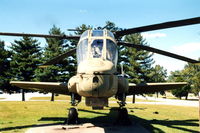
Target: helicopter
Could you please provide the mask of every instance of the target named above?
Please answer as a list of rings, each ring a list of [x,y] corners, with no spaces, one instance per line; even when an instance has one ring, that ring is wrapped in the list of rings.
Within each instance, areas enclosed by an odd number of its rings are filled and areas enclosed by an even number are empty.
[[[0,35],[11,36],[19,36],[38,37],[51,38],[70,39],[79,40],[76,48],[70,50],[50,60],[42,65],[44,67],[55,64],[64,59],[76,53],[77,57],[77,74],[69,79],[68,83],[54,82],[41,82],[19,81],[11,81],[10,84],[19,87],[23,89],[28,89],[43,92],[50,92],[58,94],[71,95],[71,106],[72,106],[69,110],[67,124],[76,124],[78,120],[78,112],[76,108],[81,101],[81,97],[85,97],[85,102],[86,106],[90,106],[94,109],[103,109],[103,107],[108,106],[108,99],[114,96],[118,100],[117,102],[119,105],[119,110],[118,116],[125,116],[128,114],[125,106],[126,104],[126,97],[130,95],[143,94],[148,93],[152,93],[167,90],[176,89],[188,84],[185,82],[163,83],[143,83],[139,84],[129,83],[126,76],[117,72],[118,51],[117,47],[121,45],[142,50],[144,50],[163,55],[184,61],[195,64],[200,64],[200,61],[196,60],[173,53],[162,50],[148,46],[133,44],[126,42],[119,41],[118,37],[119,38],[131,34],[144,32],[189,25],[198,24],[200,23],[200,17],[196,17],[182,20],[172,21],[150,25],[133,28],[117,31],[113,33],[106,29],[100,30],[87,30],[83,32],[80,36],[56,35],[35,34],[19,33],[14,33],[0,32]],[[126,120],[126,117],[119,117]]]

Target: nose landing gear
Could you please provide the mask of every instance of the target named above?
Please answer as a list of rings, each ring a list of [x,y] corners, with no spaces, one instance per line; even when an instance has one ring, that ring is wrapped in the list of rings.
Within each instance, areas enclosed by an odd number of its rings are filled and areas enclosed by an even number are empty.
[[[69,124],[67,125],[74,124],[78,124],[79,123],[78,118],[78,112],[76,108],[75,108],[81,101],[81,96],[77,95],[79,94],[72,93],[71,96],[71,106],[74,106],[70,108],[68,114],[68,119],[65,120],[64,124]]]
[[[119,105],[120,106],[118,110],[118,115],[116,120],[114,124],[117,125],[131,125],[132,123],[128,116],[128,112],[126,108],[125,107],[126,101],[125,103],[126,99],[126,95],[123,93],[124,94],[120,94],[115,97],[120,101],[117,102]]]

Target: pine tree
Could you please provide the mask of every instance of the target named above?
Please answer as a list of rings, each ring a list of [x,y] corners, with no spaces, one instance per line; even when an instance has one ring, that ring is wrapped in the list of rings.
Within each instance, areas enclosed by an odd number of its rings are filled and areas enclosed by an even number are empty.
[[[150,52],[133,48],[127,47],[120,47],[120,61],[123,65],[124,63],[124,68],[125,72],[129,75],[129,82],[136,83],[147,82],[151,81],[151,75],[152,65],[154,62],[152,58],[152,55],[154,54],[150,54]],[[138,45],[148,45],[142,37],[141,34],[137,33],[137,34],[126,35],[123,41]]]
[[[2,89],[4,91],[11,92],[11,87],[9,83],[11,77],[10,70],[10,62],[9,57],[10,59],[10,53],[9,51],[5,49],[5,45],[4,41],[1,41],[0,39],[0,89]]]
[[[162,67],[163,66],[157,65],[151,69],[151,72],[149,76],[151,77],[150,81],[148,82],[165,82],[167,77],[167,70]],[[165,95],[165,91],[160,91],[161,96],[162,95]],[[158,98],[158,96],[159,92],[156,92]]]
[[[36,79],[40,81],[55,82],[67,82],[71,76],[73,76],[75,73],[76,68],[75,63],[75,55],[68,57],[62,61],[54,65],[48,66],[47,68],[41,69],[37,69],[37,77]],[[43,57],[42,62],[44,63],[61,54],[62,54],[75,46],[71,45],[71,42],[67,40],[55,38],[47,38],[46,40],[47,44],[45,48],[43,53]],[[52,35],[64,35],[64,34],[60,29],[55,26],[54,26],[50,29],[49,34]],[[54,94],[52,94],[51,102],[52,101],[54,101]]]
[[[13,77],[14,80],[26,81],[30,81],[34,79],[35,77],[35,71],[38,66],[39,62],[40,63],[39,59],[40,55],[40,49],[39,45],[40,45],[37,40],[33,39],[30,37],[23,37],[23,38],[19,40],[15,40],[11,47],[12,56],[11,57],[11,64],[12,72],[14,76]],[[25,92],[26,91],[22,90],[22,100],[25,101]]]

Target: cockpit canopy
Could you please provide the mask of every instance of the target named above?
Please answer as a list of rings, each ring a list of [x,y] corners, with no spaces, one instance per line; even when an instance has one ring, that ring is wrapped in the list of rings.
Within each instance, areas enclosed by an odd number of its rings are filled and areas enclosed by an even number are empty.
[[[99,58],[110,61],[116,66],[117,63],[118,53],[116,42],[114,38],[114,36],[110,31],[106,30],[87,30],[82,34],[77,48],[77,52],[78,64],[83,61],[85,60]]]

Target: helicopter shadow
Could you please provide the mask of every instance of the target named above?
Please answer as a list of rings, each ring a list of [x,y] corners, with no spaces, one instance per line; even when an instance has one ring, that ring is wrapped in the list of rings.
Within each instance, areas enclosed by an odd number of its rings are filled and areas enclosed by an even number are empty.
[[[110,109],[109,113],[104,113],[96,111],[80,109],[79,110],[80,114],[81,112],[85,112],[88,113],[88,116],[83,117],[79,118],[79,124],[92,123],[90,124],[95,125],[91,127],[98,127],[103,128],[104,132],[106,133],[110,133],[117,132],[115,133],[122,132],[127,132],[132,131],[137,132],[141,132],[142,129],[144,132],[148,132],[147,130],[142,127],[140,123],[136,121],[135,117],[129,114],[129,118],[131,119],[132,124],[130,125],[125,125],[117,124],[115,123],[117,118],[118,112],[118,108],[110,108]],[[63,117],[43,117],[38,121],[63,121],[67,119]],[[150,127],[150,128],[155,130],[161,133],[163,132],[164,133],[162,130],[154,127],[149,123],[148,128]],[[89,118],[90,113],[96,114],[100,114],[102,116],[100,116]]]
[[[146,129],[150,132],[155,132],[164,133],[164,131],[160,128],[153,126],[154,124],[157,125],[165,126],[169,128],[176,129],[187,132],[197,133],[199,132],[191,129],[186,128],[189,126],[194,127],[198,127],[198,119],[194,119],[178,120],[167,120],[169,119],[161,120],[154,119],[150,120],[147,120],[136,116],[129,112],[129,117],[132,123],[132,125],[130,126],[119,125],[115,125],[115,120],[116,122],[118,112],[118,108],[110,108],[110,109],[109,113],[105,113],[89,110],[79,109],[80,112],[85,112],[89,113],[88,116],[83,117],[79,118],[79,123],[81,124],[88,123],[92,123],[95,127],[99,127],[103,128],[105,133],[110,133],[114,131],[117,132],[125,128],[126,128],[132,131],[135,130],[134,128],[142,127]],[[41,121],[55,121],[55,122],[67,120],[66,119],[65,117],[44,117],[39,120]],[[100,114],[101,116],[94,117],[90,118],[88,117],[90,113],[96,114]],[[128,108],[130,109],[134,109],[145,110],[145,108]]]

